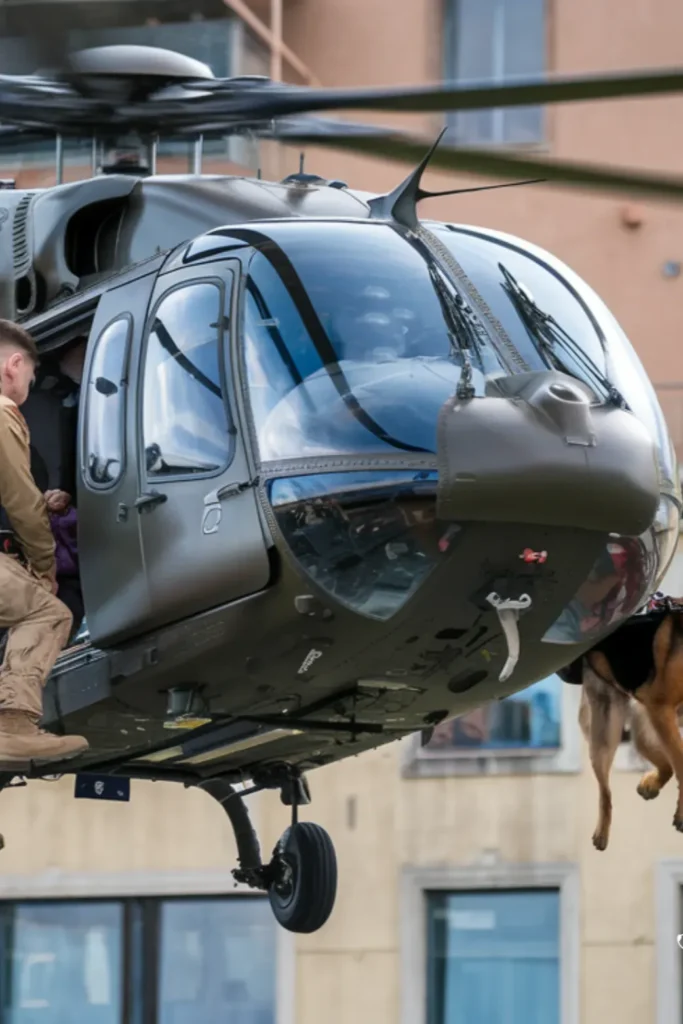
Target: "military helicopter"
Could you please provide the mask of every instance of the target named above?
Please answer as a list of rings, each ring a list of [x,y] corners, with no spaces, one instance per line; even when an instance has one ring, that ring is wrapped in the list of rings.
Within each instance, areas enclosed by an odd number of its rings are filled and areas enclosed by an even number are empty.
[[[550,253],[500,232],[418,219],[426,165],[682,198],[683,181],[433,145],[386,129],[313,118],[312,112],[347,109],[437,111],[681,92],[683,70],[488,85],[317,91],[252,79],[216,79],[204,64],[154,47],[112,46],[78,52],[56,72],[0,79],[0,133],[5,144],[56,136],[59,181],[65,137],[104,139],[118,155],[83,181],[37,190],[0,189],[0,315],[22,322],[36,338],[47,375],[77,341],[87,341],[76,421],[29,419],[39,457],[59,476],[61,452],[73,452],[85,626],[59,659],[46,689],[44,725],[85,734],[92,746],[80,760],[49,767],[49,775],[74,773],[77,796],[127,800],[131,779],[165,780],[201,788],[221,803],[234,826],[239,858],[236,879],[268,894],[277,921],[292,932],[314,932],[328,920],[336,897],[337,871],[333,843],[322,827],[298,820],[298,807],[311,801],[306,772],[436,725],[493,699],[502,699],[567,664],[639,608],[660,583],[676,548],[682,500],[676,458],[654,391],[619,323],[589,286]],[[416,167],[390,195],[371,195],[302,171],[281,181],[201,174],[202,139],[239,133],[389,156]],[[263,859],[243,797],[277,788],[293,819],[269,860]],[[162,131],[196,141],[193,174],[157,176],[154,141]],[[46,777],[36,765],[25,777]]]

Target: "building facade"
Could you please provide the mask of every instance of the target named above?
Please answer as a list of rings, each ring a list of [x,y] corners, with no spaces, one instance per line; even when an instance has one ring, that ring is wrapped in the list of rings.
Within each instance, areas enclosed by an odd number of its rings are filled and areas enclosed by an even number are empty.
[[[167,784],[134,783],[129,804],[74,800],[72,778],[9,789],[0,795],[0,828],[7,844],[0,854],[0,1024],[215,1024],[459,1024],[602,1024],[683,1023],[681,962],[683,838],[673,830],[674,782],[650,805],[635,795],[639,766],[625,737],[613,774],[615,818],[609,849],[598,854],[590,843],[597,813],[597,789],[577,723],[577,692],[552,677],[511,698],[399,744],[319,771],[311,780],[314,802],[301,813],[329,829],[337,844],[341,882],[336,910],[327,925],[312,937],[294,937],[276,928],[265,900],[236,887],[230,874],[236,854],[229,824],[219,807],[203,794]],[[47,0],[42,4],[4,4],[1,50],[7,71],[26,70],[18,38],[28,6],[59,20],[78,46],[125,40],[177,48],[211,64],[217,74],[262,74],[326,86],[398,84],[675,65],[680,62],[683,10],[674,0],[602,0],[221,0],[214,3],[135,0],[118,6],[99,0],[72,6]],[[676,205],[552,188],[544,184],[426,201],[422,215],[495,228],[527,238],[564,259],[602,295],[630,337],[659,393],[680,454],[683,450],[683,351],[679,338],[683,213]],[[614,162],[676,175],[683,161],[678,134],[683,98],[663,98],[455,115],[447,121],[451,141],[591,162]],[[387,191],[407,173],[401,165],[310,149],[305,168],[371,191]],[[285,148],[216,143],[205,154],[204,170],[252,168],[280,177],[298,168],[298,154]],[[55,181],[50,146],[4,157],[1,172],[32,188]],[[287,825],[287,811],[271,793],[250,800],[266,851]],[[161,140],[159,170],[184,169],[190,156],[179,142]],[[443,124],[439,117],[376,117],[433,138]],[[66,151],[64,179],[89,174],[90,142]],[[678,551],[665,585],[668,593],[683,594],[683,549]],[[434,190],[484,183],[432,172],[425,181]]]

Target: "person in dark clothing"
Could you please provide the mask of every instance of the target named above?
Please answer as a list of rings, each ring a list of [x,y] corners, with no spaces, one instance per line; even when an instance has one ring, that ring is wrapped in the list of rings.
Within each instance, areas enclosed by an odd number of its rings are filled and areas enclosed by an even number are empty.
[[[73,625],[70,641],[78,632],[84,617],[84,603],[81,590],[77,546],[76,473],[76,442],[78,405],[88,338],[81,336],[55,356],[45,358],[34,388],[25,404],[25,416],[32,432],[31,471],[36,484],[46,499],[51,527],[56,543],[58,596],[73,614]]]
[[[84,604],[80,581],[77,534],[77,512],[71,501],[71,496],[64,491],[54,490],[45,493],[50,523],[55,541],[56,575],[58,587],[57,596],[71,611],[73,618],[73,626],[71,638],[79,631],[84,615]]]

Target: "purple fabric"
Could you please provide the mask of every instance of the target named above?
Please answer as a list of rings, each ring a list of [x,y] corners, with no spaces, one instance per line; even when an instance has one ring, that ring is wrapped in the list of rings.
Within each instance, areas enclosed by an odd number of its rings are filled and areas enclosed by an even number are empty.
[[[77,510],[72,506],[63,514],[53,513],[49,514],[51,528],[55,539],[56,547],[56,557],[57,577],[64,576],[77,576],[79,571],[77,536]]]

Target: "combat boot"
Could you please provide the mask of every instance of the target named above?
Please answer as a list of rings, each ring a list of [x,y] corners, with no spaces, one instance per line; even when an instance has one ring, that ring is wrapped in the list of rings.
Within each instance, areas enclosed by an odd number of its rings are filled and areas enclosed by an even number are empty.
[[[85,752],[89,746],[88,741],[82,736],[58,736],[41,729],[31,716],[23,712],[6,710],[0,712],[0,769],[5,767],[29,769],[31,765],[67,760]]]

